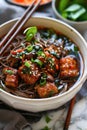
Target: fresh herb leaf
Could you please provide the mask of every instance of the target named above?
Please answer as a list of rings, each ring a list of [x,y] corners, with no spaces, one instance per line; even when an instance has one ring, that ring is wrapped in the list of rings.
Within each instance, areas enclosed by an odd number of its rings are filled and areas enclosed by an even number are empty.
[[[26,41],[31,41],[36,33],[37,33],[37,27],[31,27],[27,28],[24,32],[25,35],[26,33]]]
[[[47,114],[45,118],[46,123],[48,123],[52,120],[51,119]]]

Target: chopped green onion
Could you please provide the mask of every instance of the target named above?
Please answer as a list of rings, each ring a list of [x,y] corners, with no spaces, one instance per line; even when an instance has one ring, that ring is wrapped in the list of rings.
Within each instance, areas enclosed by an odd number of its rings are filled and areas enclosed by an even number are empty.
[[[38,59],[33,60],[35,59],[31,59],[31,60],[33,63],[37,63],[41,68],[43,64],[44,63],[40,60]]]
[[[33,45],[30,45],[26,47],[26,49],[29,53],[30,52],[33,50]]]
[[[45,57],[45,53],[42,51],[38,51],[37,54],[39,56]]]
[[[33,26],[35,27],[30,27],[25,30],[24,33],[25,35],[26,33],[26,41],[31,41],[36,33],[37,33],[37,27]]]
[[[12,70],[6,70],[6,74],[7,73],[11,75],[14,74]]]
[[[47,76],[46,73],[43,73],[40,80],[40,86],[44,86],[46,83]]]
[[[46,83],[46,79],[41,79],[40,82],[40,86],[44,86]]]
[[[29,68],[30,66],[30,64],[27,60],[24,65]]]

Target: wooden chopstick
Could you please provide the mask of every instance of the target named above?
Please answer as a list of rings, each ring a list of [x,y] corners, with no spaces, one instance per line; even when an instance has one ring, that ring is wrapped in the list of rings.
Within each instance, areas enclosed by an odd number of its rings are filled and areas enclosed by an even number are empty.
[[[0,45],[0,49],[10,37],[14,32],[16,29],[20,24],[26,16],[29,11],[32,7],[36,0],[34,0],[31,5],[32,6],[28,6],[30,7],[25,11],[24,15],[19,19],[21,20],[18,20],[8,33],[1,42]]]
[[[1,51],[0,52],[0,56],[3,55],[4,52],[7,47],[8,47],[15,37],[19,32],[27,21],[31,16],[37,8],[39,5],[41,1],[42,0],[38,0],[38,1],[35,5],[33,4],[37,1],[35,0],[34,0],[32,4],[31,3],[31,7],[30,5],[24,14],[21,18],[12,28],[5,37],[0,44]]]
[[[76,96],[71,100],[69,108],[66,119],[63,130],[68,130],[71,118],[73,108],[76,100]]]

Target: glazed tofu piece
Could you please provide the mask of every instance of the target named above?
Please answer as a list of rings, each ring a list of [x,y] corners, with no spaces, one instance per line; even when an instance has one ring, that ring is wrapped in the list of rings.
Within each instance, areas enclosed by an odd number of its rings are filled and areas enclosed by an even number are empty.
[[[77,61],[74,57],[68,56],[67,57],[61,58],[60,61],[60,77],[62,78],[73,77],[73,78],[79,75],[79,67]]]
[[[3,69],[4,74],[6,75],[5,84],[6,86],[15,88],[18,87],[18,77],[17,70],[10,67],[7,67]]]
[[[7,75],[6,77],[5,84],[6,86],[16,88],[18,87],[18,77],[15,75]]]
[[[58,93],[58,90],[54,83],[48,82],[43,86],[38,85],[35,87],[37,94],[38,92],[38,94],[40,98],[45,98],[50,97]]]
[[[36,82],[39,78],[41,74],[40,73],[39,68],[36,66],[37,65],[29,62],[30,66],[28,67],[24,65],[23,64],[20,68],[19,66],[18,73],[20,75],[21,79],[22,79],[26,82],[25,83],[32,85],[36,83]]]

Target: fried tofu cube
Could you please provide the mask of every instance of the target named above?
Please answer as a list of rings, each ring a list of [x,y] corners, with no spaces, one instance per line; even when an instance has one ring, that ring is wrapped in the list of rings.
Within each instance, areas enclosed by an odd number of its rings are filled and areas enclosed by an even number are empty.
[[[69,56],[65,57],[64,57],[60,59],[60,77],[63,78],[71,77],[75,77],[79,75],[79,66],[77,62],[76,58]]]
[[[58,93],[58,90],[54,83],[48,82],[49,83],[45,83],[47,84],[43,86],[37,85],[35,88],[40,98],[45,98],[50,97]]]
[[[14,87],[15,89],[18,85],[18,77],[15,75],[8,75],[6,76],[5,85],[9,87]]]
[[[41,75],[39,70],[37,66],[34,64],[30,63],[30,67],[29,68],[23,65],[20,67],[19,66],[18,74],[20,75],[21,79],[22,79],[26,82],[25,83],[32,85],[35,84],[38,79],[39,79],[40,75]]]
[[[3,69],[3,73],[4,73],[6,77],[5,81],[5,85],[9,87],[15,87],[13,88],[18,87],[18,74],[16,69],[10,67],[6,67]]]

